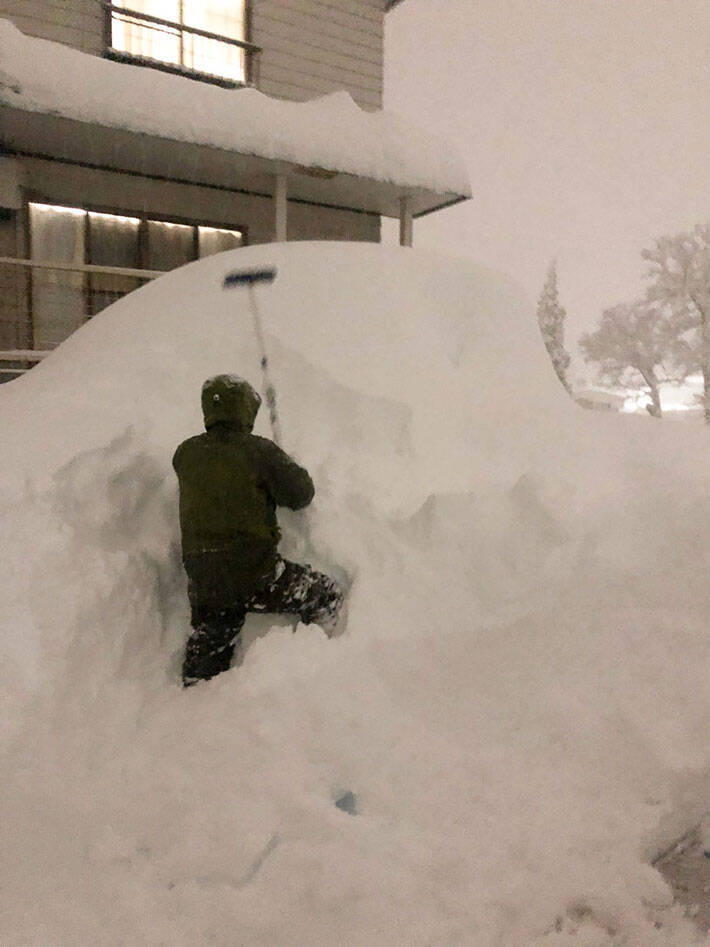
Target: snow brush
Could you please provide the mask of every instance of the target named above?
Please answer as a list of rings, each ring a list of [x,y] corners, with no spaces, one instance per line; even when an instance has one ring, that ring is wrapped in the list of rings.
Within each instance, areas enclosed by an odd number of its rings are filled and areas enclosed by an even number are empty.
[[[237,287],[247,286],[258,346],[263,377],[263,387],[265,399],[269,410],[269,414],[274,442],[280,447],[282,442],[280,424],[277,412],[275,390],[270,380],[268,366],[268,362],[261,321],[254,288],[257,283],[270,283],[274,281],[277,272],[275,266],[266,268],[235,271],[227,274],[223,281],[223,289],[228,290]]]

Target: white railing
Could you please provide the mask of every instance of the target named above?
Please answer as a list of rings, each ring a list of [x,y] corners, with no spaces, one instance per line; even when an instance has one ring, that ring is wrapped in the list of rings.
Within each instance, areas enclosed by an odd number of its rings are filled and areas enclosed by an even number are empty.
[[[89,273],[125,276],[149,280],[163,275],[164,271],[135,268],[114,267],[91,264],[82,264],[51,262],[5,257],[0,257],[0,265],[11,265],[36,270],[48,270],[81,273]]]
[[[0,256],[0,382],[8,381],[30,369],[83,323],[106,307],[147,282],[162,275],[163,271],[89,264],[40,261]]]
[[[11,377],[17,376],[23,374],[49,354],[51,350],[44,351],[30,350],[4,350],[0,352],[0,382],[11,380]]]

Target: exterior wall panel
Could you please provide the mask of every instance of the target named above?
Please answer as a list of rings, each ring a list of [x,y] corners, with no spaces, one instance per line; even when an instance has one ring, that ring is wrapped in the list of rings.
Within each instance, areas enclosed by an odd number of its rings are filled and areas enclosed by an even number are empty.
[[[358,104],[369,109],[381,108],[384,30],[384,6],[382,0],[272,0],[254,0],[252,8],[252,41],[263,49],[259,66],[258,87],[267,94],[291,99],[304,100],[342,89],[347,90]]]
[[[161,219],[176,218],[198,224],[209,224],[234,229],[245,228],[247,243],[266,243],[273,239],[275,210],[272,198],[233,192],[80,167],[60,162],[51,162],[38,159],[24,159],[23,164],[25,171],[26,195],[29,200],[92,208],[109,212],[139,213]],[[288,240],[321,239],[348,240],[378,242],[380,235],[379,216],[289,201]]]
[[[207,224],[242,230],[248,243],[268,243],[274,238],[275,204],[271,197],[239,193],[82,167],[62,162],[24,158],[22,162],[25,200],[100,210],[112,213],[177,220],[194,224]],[[332,240],[378,242],[380,238],[379,216],[290,201],[288,205],[288,240]],[[0,263],[0,349],[29,349],[35,344],[29,302],[30,273],[28,269]],[[25,258],[29,255],[24,227],[27,212],[23,210],[0,215],[0,256]],[[27,366],[19,363],[0,363],[0,382],[12,376],[7,370]]]
[[[344,59],[348,68],[366,75],[380,75],[382,71],[382,59],[377,41],[370,35],[360,35],[352,30],[346,35],[339,31],[331,31],[325,34],[312,33],[305,36],[294,28],[294,24],[289,18],[268,18],[268,39],[269,49],[286,51],[314,62],[327,61],[339,62]],[[267,16],[263,20],[267,24]]]
[[[9,19],[23,32],[36,37],[62,43],[92,54],[101,54],[103,50],[104,36],[104,11],[100,4],[92,0],[0,0],[0,17]]]
[[[332,56],[328,59],[324,58],[310,65],[304,62],[302,54],[286,49],[271,49],[268,68],[261,71],[262,80],[267,74],[273,77],[276,82],[279,76],[287,76],[292,82],[296,80],[312,84],[314,88],[326,84],[331,90],[358,87],[358,95],[376,99],[380,96],[381,86],[377,78],[358,69],[358,63],[354,64],[344,56]]]

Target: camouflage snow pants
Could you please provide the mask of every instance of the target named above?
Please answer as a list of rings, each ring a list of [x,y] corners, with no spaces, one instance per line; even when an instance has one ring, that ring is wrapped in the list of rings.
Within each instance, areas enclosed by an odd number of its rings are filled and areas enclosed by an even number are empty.
[[[248,612],[296,615],[304,624],[317,623],[327,629],[335,625],[343,600],[343,594],[337,583],[325,574],[316,571],[308,565],[300,565],[278,557],[273,578],[269,584],[246,600],[220,608],[202,606],[191,595],[193,632],[187,643],[182,673],[183,685],[187,687],[201,680],[207,680],[229,668],[237,641]]]

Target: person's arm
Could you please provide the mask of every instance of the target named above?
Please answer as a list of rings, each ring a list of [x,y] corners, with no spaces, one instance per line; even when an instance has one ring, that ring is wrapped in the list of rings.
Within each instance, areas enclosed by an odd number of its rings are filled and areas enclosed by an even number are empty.
[[[262,447],[263,473],[266,486],[277,506],[284,506],[296,511],[308,505],[312,500],[315,492],[313,482],[307,470],[296,463],[293,459],[274,443],[264,439]]]
[[[186,442],[182,442],[175,451],[172,460],[172,464],[173,468],[178,476],[180,471],[181,460],[184,454],[184,450]]]

